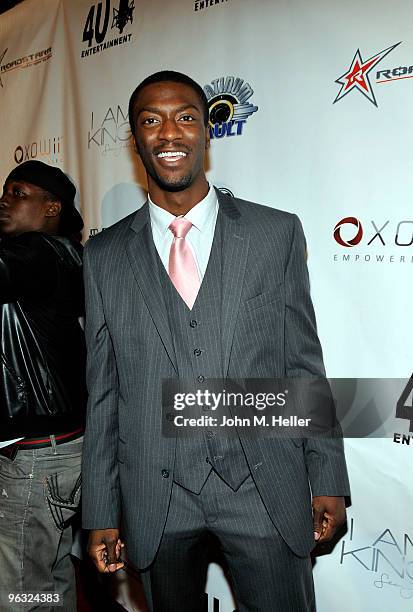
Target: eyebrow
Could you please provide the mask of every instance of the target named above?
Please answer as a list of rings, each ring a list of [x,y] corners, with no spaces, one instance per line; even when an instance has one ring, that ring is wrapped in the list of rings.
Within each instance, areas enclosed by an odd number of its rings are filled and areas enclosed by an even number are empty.
[[[146,106],[142,108],[141,108],[136,116],[137,119],[141,113],[144,112],[149,112],[159,114],[162,112],[159,108],[150,106]],[[184,110],[193,109],[200,113],[200,111],[197,106],[196,106],[192,104],[184,104],[176,109],[177,114],[178,113],[184,111]]]

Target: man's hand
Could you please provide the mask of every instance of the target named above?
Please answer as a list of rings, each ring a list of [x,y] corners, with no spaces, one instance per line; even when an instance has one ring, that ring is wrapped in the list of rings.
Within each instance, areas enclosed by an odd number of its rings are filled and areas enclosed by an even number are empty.
[[[313,513],[314,537],[317,543],[323,543],[331,540],[336,530],[344,524],[346,520],[346,514],[344,497],[322,496],[315,496],[312,501]]]
[[[124,562],[119,562],[121,551],[124,545],[119,538],[119,529],[103,529],[101,530],[91,530],[89,535],[88,546],[88,553],[99,572],[106,573],[111,573],[123,568]]]

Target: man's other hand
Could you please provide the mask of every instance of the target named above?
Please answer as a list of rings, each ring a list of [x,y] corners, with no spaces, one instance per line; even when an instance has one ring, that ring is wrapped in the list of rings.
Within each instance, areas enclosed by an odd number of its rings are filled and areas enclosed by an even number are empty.
[[[346,521],[346,513],[344,497],[332,496],[314,496],[312,501],[313,513],[314,537],[317,544],[326,542],[331,540],[334,534]]]
[[[121,550],[124,546],[119,537],[119,529],[111,529],[91,530],[89,534],[88,545],[88,553],[99,572],[106,573],[112,573],[124,567],[124,563],[118,559],[120,559]]]

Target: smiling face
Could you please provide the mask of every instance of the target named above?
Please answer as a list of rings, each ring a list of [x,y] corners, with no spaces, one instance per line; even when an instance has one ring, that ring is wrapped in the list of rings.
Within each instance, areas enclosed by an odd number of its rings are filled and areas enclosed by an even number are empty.
[[[204,170],[204,161],[205,151],[209,145],[209,132],[204,123],[203,108],[196,91],[186,84],[171,82],[158,82],[145,86],[139,94],[134,106],[133,112],[136,146],[148,176],[149,192],[156,202],[164,192],[174,193],[189,190],[194,197],[201,199],[205,194],[207,186]]]
[[[5,183],[0,201],[0,235],[14,236],[31,231],[39,231],[49,233],[53,233],[57,228],[59,215],[61,207],[60,202],[53,202],[46,196],[44,190],[30,183],[23,181],[16,181],[12,180]]]

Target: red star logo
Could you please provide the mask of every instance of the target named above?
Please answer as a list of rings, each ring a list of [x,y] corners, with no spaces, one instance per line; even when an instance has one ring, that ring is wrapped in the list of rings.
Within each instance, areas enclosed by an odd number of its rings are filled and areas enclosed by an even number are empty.
[[[341,76],[335,82],[341,85],[341,88],[333,103],[337,102],[355,88],[359,91],[377,107],[376,99],[368,75],[371,70],[390,52],[402,42],[399,42],[376,54],[363,62],[359,48],[357,49],[349,69]]]

